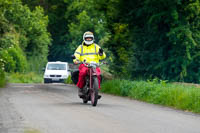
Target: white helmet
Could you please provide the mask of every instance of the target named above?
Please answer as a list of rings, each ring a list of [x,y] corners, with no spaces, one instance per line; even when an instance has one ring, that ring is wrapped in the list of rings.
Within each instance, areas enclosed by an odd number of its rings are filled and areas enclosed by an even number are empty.
[[[86,45],[90,45],[93,44],[94,40],[94,36],[92,32],[88,31],[86,32],[85,32],[83,36],[83,40]],[[90,38],[88,41],[87,38]]]

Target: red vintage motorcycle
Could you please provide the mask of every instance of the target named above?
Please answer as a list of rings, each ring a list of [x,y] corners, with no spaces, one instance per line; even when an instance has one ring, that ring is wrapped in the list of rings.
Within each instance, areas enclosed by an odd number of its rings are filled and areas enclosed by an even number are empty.
[[[89,63],[85,63],[87,62],[85,61],[80,63],[84,64],[87,68],[88,66],[88,70],[87,75],[85,79],[86,83],[85,81],[85,86],[83,88],[83,95],[79,98],[82,98],[83,102],[84,103],[88,103],[86,102],[91,101],[92,106],[96,106],[98,101],[101,97],[102,96],[98,95],[99,88],[99,84],[98,79],[97,77],[101,75],[97,75],[96,68],[100,66],[101,64],[105,64],[103,63],[99,64],[94,62]],[[75,56],[72,56],[73,59],[75,59]],[[73,81],[73,76],[72,79]],[[76,77],[78,77],[77,75]]]

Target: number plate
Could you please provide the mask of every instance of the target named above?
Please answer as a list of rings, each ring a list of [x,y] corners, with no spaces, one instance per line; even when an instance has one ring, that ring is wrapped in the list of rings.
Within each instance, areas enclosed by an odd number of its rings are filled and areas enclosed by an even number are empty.
[[[54,78],[51,80],[55,81],[59,81],[59,78]]]

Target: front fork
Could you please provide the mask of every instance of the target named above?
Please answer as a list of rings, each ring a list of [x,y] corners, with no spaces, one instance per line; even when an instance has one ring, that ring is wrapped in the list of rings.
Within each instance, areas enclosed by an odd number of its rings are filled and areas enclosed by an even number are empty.
[[[93,78],[92,80],[93,76],[97,76],[96,68],[89,68],[89,73],[90,77],[89,75],[90,79],[90,87],[92,90],[93,86]]]

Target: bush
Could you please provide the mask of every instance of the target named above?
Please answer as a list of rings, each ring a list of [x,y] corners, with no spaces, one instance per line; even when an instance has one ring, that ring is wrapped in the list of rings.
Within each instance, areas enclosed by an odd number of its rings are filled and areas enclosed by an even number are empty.
[[[3,87],[4,86],[6,82],[5,78],[5,74],[3,70],[2,71],[0,67],[0,87]]]
[[[120,95],[120,86],[119,88],[121,80],[117,79],[118,80],[112,80],[106,81],[101,84],[101,91],[104,92],[117,95]]]
[[[27,62],[23,52],[22,51],[19,47],[17,47],[13,48],[15,47],[11,48],[8,50],[8,54],[12,57],[15,62],[15,67],[14,72],[25,72],[27,69]]]
[[[5,61],[4,64],[4,68],[6,72],[14,72],[14,71],[16,67],[16,61],[14,61],[13,57],[9,55],[8,51],[6,50],[2,50],[4,51],[0,51],[0,59],[4,60]]]
[[[6,83],[4,69],[4,65],[5,61],[4,60],[0,58],[0,87],[3,87],[5,84]]]
[[[73,81],[71,80],[71,76],[67,76],[69,77],[64,81],[64,83],[69,84],[73,84]]]
[[[25,57],[22,51],[19,47],[15,46],[17,47],[12,47],[6,50],[4,50],[0,51],[0,59],[2,59],[6,62],[4,63],[5,65],[5,71],[8,72],[25,72],[27,69],[27,62]]]

